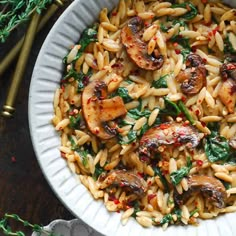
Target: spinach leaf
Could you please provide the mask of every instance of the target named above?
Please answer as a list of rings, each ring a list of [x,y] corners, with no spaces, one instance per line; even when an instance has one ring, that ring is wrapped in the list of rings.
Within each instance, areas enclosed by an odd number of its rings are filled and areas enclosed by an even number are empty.
[[[162,174],[159,168],[160,167],[154,166],[152,167],[154,171],[154,176],[159,176],[160,179],[164,187],[165,191],[165,192],[169,192],[169,188],[168,183],[164,176]]]
[[[63,78],[61,81],[61,83],[69,83],[69,79],[73,77],[74,79],[78,81],[78,92],[81,92],[88,83],[89,81],[89,79],[92,75],[92,71],[90,68],[89,71],[88,70],[87,74],[84,74],[81,70],[79,73],[72,67],[71,68],[68,72]]]
[[[213,131],[210,132],[212,133],[205,138],[206,142],[204,148],[209,161],[212,162],[225,161],[228,159],[229,155],[230,148],[228,143],[227,139],[222,136],[220,136],[217,132]]]
[[[81,47],[78,51],[76,56],[73,60],[72,62],[74,62],[81,57],[82,54],[86,47],[92,42],[96,42],[97,40],[97,31],[95,25],[94,27],[88,28],[83,31],[80,39],[78,43]],[[66,65],[67,62],[67,59],[68,55],[65,57],[64,57],[63,61]]]
[[[190,114],[187,107],[186,107],[184,103],[180,100],[179,102],[178,100],[178,105],[179,109],[183,112],[186,117],[190,122],[192,124],[196,123],[195,122],[193,118]]]
[[[128,133],[126,137],[125,135],[124,137],[120,135],[119,135],[118,139],[119,137],[119,143],[122,144],[129,144],[133,142],[137,139],[137,132],[131,129]]]
[[[164,97],[165,103],[165,108],[160,110],[159,114],[161,115],[165,115],[178,116],[181,112],[181,111],[176,103],[175,103],[171,101],[166,97]]]
[[[127,103],[133,100],[128,93],[128,90],[127,89],[123,87],[119,87],[116,92],[116,93],[112,94],[114,95],[117,95],[121,97],[123,99],[124,103]]]
[[[190,217],[192,217],[195,213],[199,211],[199,209],[197,207],[196,209],[190,212]]]
[[[149,125],[146,123],[141,127],[140,132],[138,136],[142,136],[149,128]]]
[[[224,53],[229,54],[235,54],[236,52],[236,51],[232,45],[232,44],[229,39],[229,35],[227,35],[224,42]]]
[[[78,80],[78,86],[77,91],[79,92],[83,91],[84,87],[89,83],[89,80],[92,75],[93,74],[91,69],[89,69],[87,73],[88,74],[85,74],[81,71],[79,72],[77,77],[76,78],[77,82]]]
[[[185,2],[187,3],[175,4],[174,4],[170,7],[175,8],[183,8],[188,9],[188,12],[181,16],[179,17],[182,18],[186,20],[190,20],[194,18],[198,13],[198,12],[195,6],[190,2]]]
[[[182,215],[181,217],[182,212],[181,209],[174,209],[173,214],[175,214],[177,216],[177,220],[180,221],[181,221],[181,219]]]
[[[164,216],[160,222],[161,225],[163,225],[167,223],[171,223],[169,222],[173,221],[173,218],[171,214],[168,214]]]
[[[164,23],[161,23],[160,28],[162,32],[167,32],[169,28],[167,26],[166,27]]]
[[[75,150],[79,155],[81,159],[82,157],[82,163],[86,168],[88,165],[88,156],[87,155],[89,154],[88,150],[83,150],[80,148],[76,148]]]
[[[183,167],[178,170],[171,173],[170,176],[171,181],[175,186],[179,184],[184,177],[187,176],[192,166],[192,164],[189,156],[187,159],[187,166],[185,167]]]
[[[99,163],[95,165],[95,170],[93,175],[93,179],[97,180],[100,175],[104,172],[106,171],[103,169],[104,168],[100,166]]]
[[[71,143],[71,149],[74,150],[77,148],[77,145],[72,137],[73,136],[69,136],[69,140]]]
[[[206,137],[205,140],[205,144],[204,148],[207,156],[210,162],[215,162],[222,161],[224,162],[228,160],[230,156],[230,147],[227,140],[222,136],[220,136],[219,131],[219,124],[215,122],[208,124],[208,128],[211,130],[211,134]]]
[[[140,118],[145,116],[147,118],[150,116],[151,112],[151,111],[147,109],[143,109],[142,111],[142,104],[141,99],[139,105],[139,106],[135,108],[128,111],[127,115],[132,118],[136,120],[138,120]]]
[[[140,206],[138,202],[139,201],[135,201],[132,203],[132,207],[134,208],[134,211],[132,215],[131,216],[135,218],[136,217],[138,212],[141,211]]]
[[[167,88],[168,87],[167,84],[166,78],[168,75],[169,74],[162,76],[157,80],[154,80],[152,83],[151,87],[158,88]]]
[[[79,114],[76,116],[69,116],[70,123],[69,126],[70,128],[77,129],[79,127],[81,119],[81,116]]]

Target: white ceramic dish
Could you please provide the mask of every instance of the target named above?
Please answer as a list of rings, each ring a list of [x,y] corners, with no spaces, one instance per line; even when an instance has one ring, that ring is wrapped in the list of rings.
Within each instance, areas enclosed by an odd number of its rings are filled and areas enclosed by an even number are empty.
[[[236,214],[228,214],[218,217],[213,220],[202,221],[198,227],[190,226],[171,226],[165,231],[158,227],[155,227],[146,229],[142,227],[131,218],[126,226],[120,225],[120,214],[107,212],[101,201],[95,201],[87,190],[79,181],[76,175],[72,174],[67,166],[66,162],[60,156],[59,148],[60,144],[59,136],[50,122],[53,115],[53,107],[52,103],[55,89],[59,86],[59,82],[61,78],[63,69],[62,59],[66,54],[70,46],[77,42],[83,29],[92,24],[97,18],[99,12],[102,7],[106,7],[110,10],[117,4],[118,0],[75,0],[59,19],[53,27],[43,45],[38,57],[33,74],[30,88],[29,103],[29,118],[30,128],[33,144],[38,161],[47,180],[54,191],[63,204],[76,216],[101,233],[107,235],[126,235],[135,236],[140,235],[147,236],[151,235],[168,236],[185,236],[189,235],[193,236],[197,235],[206,236],[224,236],[222,235],[232,236],[236,235],[236,225],[234,222],[236,219]]]

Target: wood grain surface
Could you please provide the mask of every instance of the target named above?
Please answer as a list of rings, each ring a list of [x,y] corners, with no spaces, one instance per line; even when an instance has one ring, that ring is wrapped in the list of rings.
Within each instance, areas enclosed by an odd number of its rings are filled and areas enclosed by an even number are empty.
[[[46,181],[37,162],[33,149],[30,136],[28,121],[28,95],[31,76],[36,59],[42,44],[49,31],[57,19],[66,7],[64,7],[55,14],[50,22],[36,37],[24,77],[22,82],[20,88],[15,105],[16,110],[13,118],[9,119],[0,117],[0,218],[6,213],[15,213],[30,222],[39,224],[46,225],[55,219],[61,218],[67,220],[75,218],[61,203],[57,198]],[[9,86],[11,82],[11,78],[16,60],[9,68],[4,75],[0,77],[0,110],[4,104]],[[0,44],[0,57],[1,59],[14,43],[15,37],[11,37],[5,44]],[[22,230],[27,235],[31,235],[31,231],[18,224],[11,222],[12,229]],[[0,235],[4,234],[0,230]],[[15,34],[22,34],[20,32]]]

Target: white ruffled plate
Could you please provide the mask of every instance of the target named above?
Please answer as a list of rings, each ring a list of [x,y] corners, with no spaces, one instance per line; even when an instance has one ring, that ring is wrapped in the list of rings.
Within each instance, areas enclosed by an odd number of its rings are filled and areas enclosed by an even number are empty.
[[[44,227],[43,228],[46,233],[41,233],[40,236],[48,236],[48,233],[52,233],[53,235],[64,236],[102,236],[102,235],[94,230],[90,227],[84,223],[79,219],[75,219],[70,221],[67,221],[59,219],[53,221],[48,225]],[[38,233],[35,232],[31,235],[34,236],[38,236]]]
[[[236,225],[234,222],[236,219],[236,214],[228,214],[218,217],[214,220],[202,221],[199,227],[188,226],[184,227],[180,226],[171,226],[165,232],[159,227],[154,227],[146,229],[142,227],[131,218],[126,226],[121,226],[120,221],[121,213],[109,213],[103,205],[102,201],[95,201],[87,190],[79,181],[76,175],[72,174],[63,158],[61,158],[59,150],[60,142],[59,136],[51,124],[51,120],[53,116],[53,99],[54,93],[59,84],[63,71],[62,59],[66,54],[70,46],[77,42],[83,30],[97,20],[98,13],[104,7],[111,9],[117,4],[118,0],[77,0],[72,3],[55,24],[44,43],[38,57],[34,70],[30,87],[29,104],[29,121],[31,134],[34,147],[38,161],[47,180],[54,191],[63,204],[76,216],[101,233],[107,235],[117,236],[124,235],[136,236],[139,235],[147,236],[151,235],[168,236],[185,236],[189,235],[193,236],[197,235],[206,236],[232,236],[236,235]],[[79,232],[71,235],[80,236]]]

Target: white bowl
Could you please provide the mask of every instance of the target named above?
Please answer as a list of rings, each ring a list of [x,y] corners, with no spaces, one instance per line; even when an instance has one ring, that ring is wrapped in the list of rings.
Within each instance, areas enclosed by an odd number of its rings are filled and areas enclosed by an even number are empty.
[[[53,27],[43,45],[38,57],[34,70],[30,87],[29,104],[29,117],[30,129],[34,148],[39,163],[45,176],[53,190],[64,205],[76,216],[101,233],[107,235],[127,235],[134,236],[141,235],[146,236],[150,235],[169,236],[184,236],[189,235],[193,236],[197,235],[206,236],[221,236],[225,235],[230,236],[236,235],[236,225],[234,222],[236,219],[236,214],[227,214],[211,220],[201,221],[199,227],[191,226],[171,226],[164,232],[160,227],[144,228],[137,223],[134,219],[130,219],[126,226],[122,226],[120,222],[121,213],[109,213],[103,205],[102,201],[95,201],[85,187],[81,184],[76,175],[71,173],[65,161],[60,155],[59,149],[60,143],[59,135],[54,129],[50,121],[53,116],[53,99],[54,93],[59,84],[63,71],[62,59],[67,53],[70,46],[77,42],[83,30],[97,20],[99,11],[104,7],[111,9],[117,4],[118,0],[75,0],[61,16]]]

